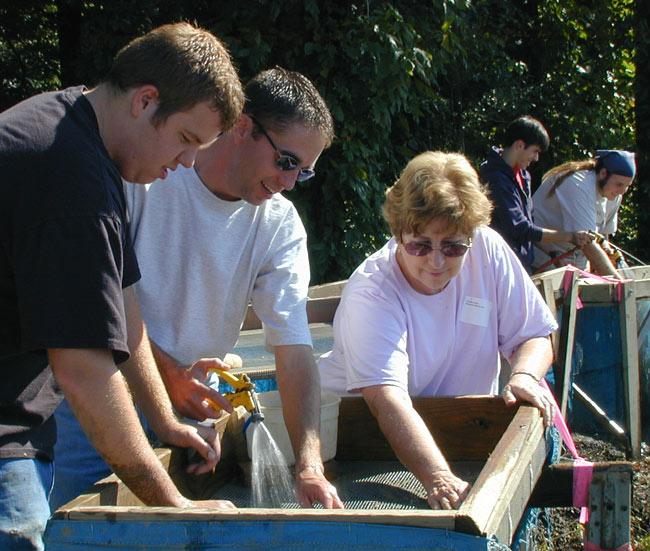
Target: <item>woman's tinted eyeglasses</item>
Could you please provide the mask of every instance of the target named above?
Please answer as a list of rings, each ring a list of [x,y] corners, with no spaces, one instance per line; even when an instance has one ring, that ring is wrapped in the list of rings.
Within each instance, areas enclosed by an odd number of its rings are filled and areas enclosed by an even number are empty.
[[[251,116],[251,119],[256,125],[269,142],[276,152],[276,166],[283,171],[290,171],[297,170],[300,162],[292,155],[285,153],[279,150],[264,128],[256,119]],[[303,168],[298,171],[296,180],[299,182],[303,182],[311,178],[315,175],[315,170],[307,168]]]
[[[450,242],[442,241],[441,246],[437,248],[432,247],[428,242],[411,241],[402,243],[404,249],[409,255],[421,257],[429,254],[434,250],[439,250],[445,257],[462,257],[471,247],[472,243],[470,238],[469,243],[457,242]]]

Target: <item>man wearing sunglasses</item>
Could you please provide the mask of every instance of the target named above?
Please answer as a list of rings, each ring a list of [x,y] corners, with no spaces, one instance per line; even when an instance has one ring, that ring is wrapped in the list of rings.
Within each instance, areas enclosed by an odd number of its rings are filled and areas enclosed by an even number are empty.
[[[318,502],[327,508],[343,507],[334,487],[324,478],[319,439],[320,383],[313,357],[305,305],[310,276],[305,231],[293,204],[280,194],[313,177],[315,165],[323,149],[329,146],[334,136],[332,116],[313,84],[303,75],[276,67],[254,77],[245,88],[245,111],[231,130],[197,156],[194,167],[177,169],[164,180],[145,187],[125,184],[133,240],[143,278],[137,290],[156,361],[173,405],[181,415],[198,420],[215,417],[210,401],[230,411],[230,403],[206,383],[209,368],[229,367],[220,360],[234,348],[249,302],[263,323],[267,345],[274,350],[278,383],[288,430],[294,447],[297,501],[306,508]],[[55,498],[62,502],[79,489],[78,456],[63,463],[62,458],[71,452],[60,449],[58,479],[66,481],[54,490]],[[56,414],[60,430],[75,431],[64,408]]]

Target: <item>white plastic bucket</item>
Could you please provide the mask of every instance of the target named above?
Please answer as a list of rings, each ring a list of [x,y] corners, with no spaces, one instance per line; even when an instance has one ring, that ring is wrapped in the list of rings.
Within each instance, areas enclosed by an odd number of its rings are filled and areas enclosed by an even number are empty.
[[[294,465],[295,458],[283,416],[281,399],[278,391],[270,391],[257,394],[261,410],[264,415],[264,423],[275,441],[278,447],[288,461],[288,465]],[[336,454],[340,397],[332,393],[324,392],[321,396],[321,417],[320,422],[321,452],[322,460],[327,461],[333,458]],[[251,457],[253,423],[251,423],[246,430],[247,447],[249,458]]]

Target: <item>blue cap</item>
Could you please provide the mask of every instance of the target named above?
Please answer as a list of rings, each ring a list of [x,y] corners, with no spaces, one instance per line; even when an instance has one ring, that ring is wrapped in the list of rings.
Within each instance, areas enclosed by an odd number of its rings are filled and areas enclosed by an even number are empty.
[[[596,150],[596,158],[601,160],[602,164],[609,172],[628,177],[634,178],[636,171],[635,157],[633,153],[621,150]]]

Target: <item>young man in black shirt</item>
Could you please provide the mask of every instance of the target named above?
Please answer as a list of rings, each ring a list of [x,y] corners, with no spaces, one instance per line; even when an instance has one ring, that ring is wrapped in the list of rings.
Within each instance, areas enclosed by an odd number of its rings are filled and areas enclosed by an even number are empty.
[[[93,444],[134,493],[148,505],[194,506],[178,492],[149,446],[132,403],[131,392],[161,441],[195,448],[205,461],[193,469],[202,473],[215,467],[220,451],[215,431],[202,433],[177,421],[152,356],[132,286],[140,277],[127,226],[121,178],[143,184],[162,177],[179,165],[192,166],[198,149],[211,143],[238,119],[243,105],[243,92],[227,51],[214,35],[186,23],[163,26],[131,42],[119,52],[106,79],[92,90],[79,87],[34,96],[0,114],[0,298],[0,514],[0,549],[42,549],[42,535],[49,513],[47,501],[52,482],[52,450],[56,434],[52,414],[64,393]],[[232,507],[229,502],[212,501],[210,507]]]

